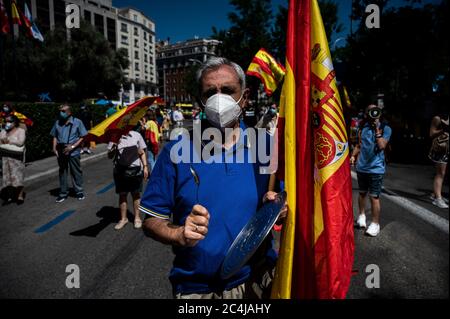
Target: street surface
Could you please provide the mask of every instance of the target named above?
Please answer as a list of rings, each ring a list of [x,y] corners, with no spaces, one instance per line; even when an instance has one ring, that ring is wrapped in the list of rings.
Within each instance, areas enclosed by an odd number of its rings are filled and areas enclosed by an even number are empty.
[[[0,207],[1,220],[0,227],[0,298],[171,298],[171,287],[167,278],[173,257],[170,247],[161,244],[145,236],[142,230],[135,230],[130,222],[122,231],[115,231],[113,226],[119,220],[118,199],[113,187],[112,164],[104,155],[82,164],[84,169],[86,200],[79,202],[73,197],[60,204],[55,203],[58,186],[57,172],[32,179],[26,187],[27,197],[24,206],[14,204]],[[363,230],[355,229],[355,244],[356,250],[353,276],[348,298],[448,298],[449,262],[448,211],[431,206],[428,196],[431,191],[433,167],[390,164],[385,182],[386,193],[382,198],[382,231],[377,238],[366,237]],[[367,277],[366,266],[375,264],[380,271],[380,287],[371,289],[366,287]],[[76,264],[80,271],[80,288],[66,288],[66,279],[71,273],[66,271],[66,266]],[[353,198],[355,217],[357,212],[357,185],[354,179]],[[44,171],[57,167],[56,160],[48,159],[41,162],[48,166]],[[385,196],[400,198],[400,203]],[[31,166],[35,171],[39,163],[35,163]],[[448,183],[444,193],[448,199]],[[433,217],[423,217],[424,211]]]

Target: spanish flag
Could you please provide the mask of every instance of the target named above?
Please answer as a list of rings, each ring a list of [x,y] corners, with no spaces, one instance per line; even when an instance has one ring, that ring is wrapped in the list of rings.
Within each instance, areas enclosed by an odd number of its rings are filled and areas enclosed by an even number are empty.
[[[122,135],[127,133],[137,125],[144,116],[149,106],[153,104],[156,99],[156,97],[147,96],[139,100],[125,108],[119,110],[115,113],[107,118],[102,122],[90,130],[85,140],[90,142],[94,141],[98,143],[105,143],[111,141],[115,141]]]
[[[281,64],[276,61],[274,57],[269,54],[265,49],[261,48],[257,53],[250,64],[246,73],[247,75],[254,76],[258,77],[262,82],[264,86],[266,94],[270,96],[276,90],[279,83],[283,80],[286,70]]]
[[[11,4],[12,16],[12,18],[13,24],[22,25],[22,24],[19,13],[15,0],[13,0]]]
[[[335,74],[318,5],[316,0],[289,0],[287,39],[286,76],[282,90],[279,126],[280,142],[285,162],[284,173],[285,185],[288,196],[288,215],[282,235],[278,263],[272,290],[272,298],[319,299],[345,298],[350,282],[354,251],[352,197],[348,142],[340,98],[336,84]]]

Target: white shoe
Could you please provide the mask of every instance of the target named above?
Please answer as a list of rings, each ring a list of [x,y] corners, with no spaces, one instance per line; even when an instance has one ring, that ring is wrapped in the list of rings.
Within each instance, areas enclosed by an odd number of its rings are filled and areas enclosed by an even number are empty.
[[[115,230],[121,230],[128,222],[128,220],[120,220],[118,224],[116,224],[115,228],[114,226]]]
[[[134,228],[136,229],[140,229],[142,226],[142,220],[135,220],[134,223]]]
[[[379,234],[380,230],[380,225],[372,222],[369,226],[366,232],[366,234],[370,236],[375,237]]]
[[[364,214],[360,214],[357,220],[357,222],[356,222],[359,228],[364,228],[368,227],[366,225],[366,215]]]
[[[432,204],[440,208],[445,208],[443,209],[449,208],[448,204],[446,204],[446,202],[441,198],[437,198],[432,201]]]

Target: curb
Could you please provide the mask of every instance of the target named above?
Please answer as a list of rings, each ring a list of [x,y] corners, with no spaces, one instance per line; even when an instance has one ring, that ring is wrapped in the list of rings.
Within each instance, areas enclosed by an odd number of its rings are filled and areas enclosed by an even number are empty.
[[[28,184],[46,176],[56,174],[59,170],[58,166],[55,168],[51,169],[44,172],[38,173],[25,178],[24,183]],[[107,155],[107,151],[103,151],[103,152],[87,157],[81,159],[81,163],[89,162],[100,158]]]

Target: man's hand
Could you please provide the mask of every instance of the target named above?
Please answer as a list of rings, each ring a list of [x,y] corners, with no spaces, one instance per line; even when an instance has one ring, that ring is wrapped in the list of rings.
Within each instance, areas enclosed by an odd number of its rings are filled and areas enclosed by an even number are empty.
[[[352,155],[350,159],[350,163],[352,167],[354,165],[356,160],[355,156]]]
[[[286,201],[284,205],[276,222],[277,225],[279,225],[283,223],[287,215],[288,210],[287,201]],[[276,199],[277,193],[272,191],[268,191],[263,197],[263,203],[264,203],[268,201],[272,201]]]
[[[59,155],[56,147],[53,147],[53,152],[57,158],[58,156],[59,158]]]
[[[193,247],[201,240],[203,240],[208,232],[208,228],[210,216],[208,210],[204,207],[200,205],[195,205],[192,209],[190,215],[186,218],[185,225],[181,229],[181,244],[186,247]]]
[[[74,148],[72,148],[72,145],[67,145],[69,146],[66,146],[63,152],[65,156],[66,154],[66,156],[68,155],[72,152]]]

